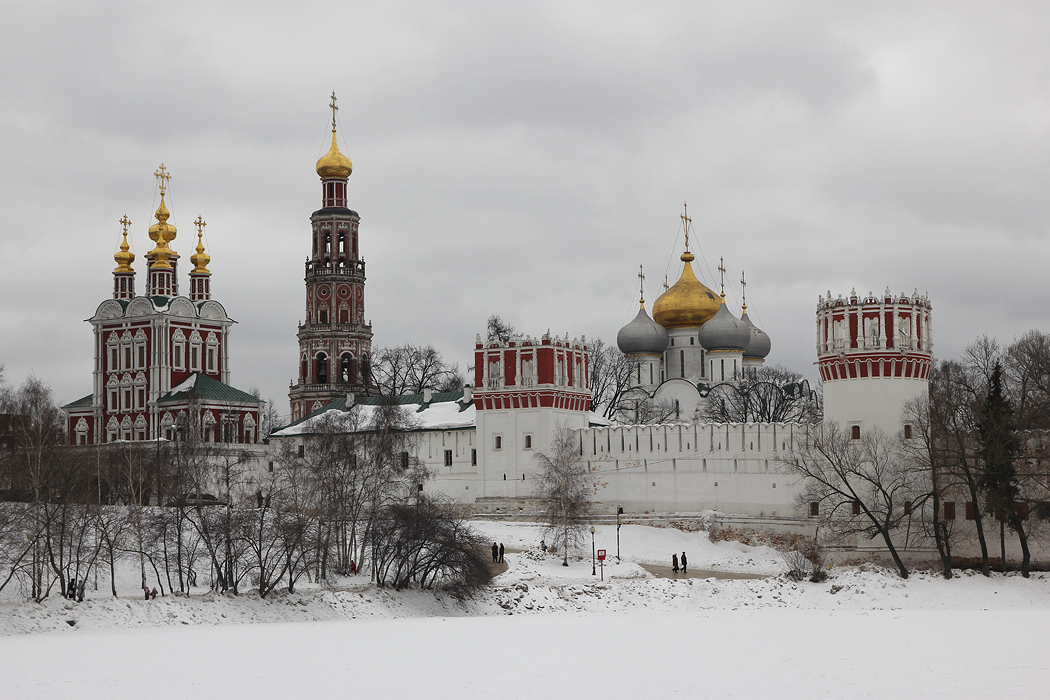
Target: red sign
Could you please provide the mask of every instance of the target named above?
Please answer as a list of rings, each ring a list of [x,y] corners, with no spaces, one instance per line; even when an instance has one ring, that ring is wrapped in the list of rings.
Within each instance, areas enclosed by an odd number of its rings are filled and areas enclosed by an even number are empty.
[[[598,549],[600,550],[597,550],[597,557],[599,561],[604,561],[606,558],[606,550],[602,549]]]

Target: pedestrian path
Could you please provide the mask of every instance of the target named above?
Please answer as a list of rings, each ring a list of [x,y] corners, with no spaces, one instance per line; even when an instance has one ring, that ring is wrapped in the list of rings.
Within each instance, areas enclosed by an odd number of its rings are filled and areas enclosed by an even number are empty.
[[[657,577],[677,579],[695,578],[704,579],[710,578],[721,579],[756,579],[767,578],[767,575],[757,574],[738,573],[696,569],[689,569],[688,573],[674,573],[671,567],[646,564],[641,564],[642,568]]]

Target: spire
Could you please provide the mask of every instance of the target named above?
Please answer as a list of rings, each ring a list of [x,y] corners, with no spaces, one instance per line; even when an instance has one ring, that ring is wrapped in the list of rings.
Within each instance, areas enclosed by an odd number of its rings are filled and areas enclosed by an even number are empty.
[[[207,224],[200,215],[194,221],[198,234],[198,244],[196,248],[196,253],[192,255],[190,259],[195,267],[191,272],[198,274],[211,274],[207,267],[211,259],[211,257],[205,253],[205,248],[202,241],[203,231]]]
[[[720,295],[724,305],[725,293],[725,276],[726,270],[724,266],[724,258],[720,256],[720,264],[718,270],[720,273]]]
[[[640,288],[640,307],[644,309],[645,300],[644,299],[644,281],[645,277],[642,265],[640,265],[639,268],[639,275],[638,273]]]
[[[332,143],[328,153],[321,157],[316,164],[316,171],[322,180],[337,179],[346,180],[352,172],[352,163],[350,159],[339,151],[337,140],[336,113],[338,109],[336,96],[333,90],[330,106],[332,113]]]
[[[683,203],[683,214],[679,216],[683,222],[683,226],[685,230],[685,250],[680,258],[683,262],[688,263],[694,260],[695,256],[689,251],[689,231],[692,221],[687,212],[687,204]]]
[[[131,264],[135,258],[134,253],[131,253],[127,238],[128,232],[128,228],[132,223],[125,213],[119,221],[123,228],[123,240],[120,246],[120,251],[113,256],[118,265],[113,273],[129,273],[134,274]]]
[[[742,300],[742,314],[746,314],[747,309],[746,300],[746,282],[744,272],[743,270],[741,274],[741,278]]]
[[[119,221],[123,229],[123,239],[119,252],[115,253],[114,258],[118,266],[113,270],[114,282],[113,299],[131,300],[134,296],[134,282],[135,272],[131,265],[135,258],[134,253],[130,252],[130,248],[127,240],[128,228],[132,223],[125,213]]]
[[[163,163],[154,174],[160,186],[161,201],[155,214],[157,222],[149,228],[149,236],[156,244],[155,248],[146,255],[152,261],[149,269],[173,269],[169,261],[174,254],[168,244],[177,237],[177,230],[175,226],[168,223],[170,213],[165,204],[165,198],[167,183],[171,181],[171,176]]]

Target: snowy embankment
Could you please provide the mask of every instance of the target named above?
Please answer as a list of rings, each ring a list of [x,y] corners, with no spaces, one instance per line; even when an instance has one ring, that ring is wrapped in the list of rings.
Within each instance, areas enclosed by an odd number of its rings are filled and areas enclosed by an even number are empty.
[[[80,604],[55,596],[39,604],[25,602],[0,604],[0,635],[150,627],[478,616],[557,613],[679,613],[683,611],[784,609],[854,611],[891,610],[1040,610],[1048,608],[1050,581],[1039,574],[1028,580],[1015,576],[987,578],[965,574],[952,582],[922,571],[905,582],[890,571],[876,567],[851,567],[835,570],[825,583],[792,582],[777,574],[784,568],[776,551],[728,542],[711,543],[703,532],[687,533],[672,529],[626,526],[621,529],[622,563],[615,563],[615,527],[602,527],[596,534],[596,545],[611,553],[601,582],[591,575],[591,559],[575,560],[563,568],[560,557],[542,554],[537,546],[540,529],[532,524],[478,523],[481,533],[517,552],[507,553],[508,570],[470,600],[459,600],[439,592],[411,590],[398,592],[374,587],[362,577],[343,578],[332,589],[305,585],[295,594],[275,593],[264,600],[252,591],[236,596],[204,592],[186,597],[168,596],[147,602],[137,595],[114,598],[99,590]],[[639,563],[666,564],[672,552],[688,551],[691,569],[771,574],[767,579],[739,580],[654,578]]]

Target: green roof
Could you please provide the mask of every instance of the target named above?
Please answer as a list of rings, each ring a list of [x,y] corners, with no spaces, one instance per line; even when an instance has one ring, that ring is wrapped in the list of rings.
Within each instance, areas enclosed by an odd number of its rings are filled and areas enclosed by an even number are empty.
[[[190,399],[233,402],[238,403],[263,403],[262,400],[250,394],[199,373],[194,373],[174,389],[158,399],[158,404],[173,403]]]
[[[71,409],[90,408],[93,403],[93,395],[88,395],[61,407],[63,409]]]

